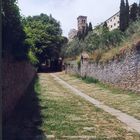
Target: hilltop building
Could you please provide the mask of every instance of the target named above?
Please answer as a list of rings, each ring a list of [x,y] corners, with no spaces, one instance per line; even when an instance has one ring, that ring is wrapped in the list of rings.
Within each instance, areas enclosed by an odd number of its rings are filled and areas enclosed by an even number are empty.
[[[120,11],[118,12],[105,21],[106,22],[109,29],[109,31],[111,31],[115,29],[119,28],[120,20]],[[132,5],[130,5],[129,7],[129,11],[131,9]],[[103,25],[103,24],[104,23],[100,24]]]
[[[109,31],[111,31],[115,29],[119,28],[120,18],[119,20],[120,12],[118,12],[105,21],[106,22],[109,29]]]
[[[77,30],[75,29],[71,29],[68,34],[68,37],[69,41],[72,41],[77,34]]]
[[[69,41],[72,41],[79,31],[80,32],[81,32],[86,29],[87,23],[87,16],[79,16],[77,19],[77,26],[78,30],[74,29],[72,29],[69,31],[68,36]]]
[[[78,31],[82,31],[81,32],[85,29],[86,29],[87,21],[87,16],[80,16],[77,18],[78,26]]]

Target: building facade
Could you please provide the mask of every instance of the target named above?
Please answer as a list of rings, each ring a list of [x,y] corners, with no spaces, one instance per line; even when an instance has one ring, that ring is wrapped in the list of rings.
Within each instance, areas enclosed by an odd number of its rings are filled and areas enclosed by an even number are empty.
[[[72,41],[77,34],[77,30],[75,29],[71,29],[68,34],[68,37],[69,41]]]
[[[111,17],[104,22],[106,22],[109,29],[109,31],[111,31],[115,29],[119,28],[120,18],[119,20],[120,12],[118,12]]]
[[[86,29],[87,21],[87,16],[80,16],[77,18],[78,26],[78,31],[82,31],[81,32],[85,29]]]

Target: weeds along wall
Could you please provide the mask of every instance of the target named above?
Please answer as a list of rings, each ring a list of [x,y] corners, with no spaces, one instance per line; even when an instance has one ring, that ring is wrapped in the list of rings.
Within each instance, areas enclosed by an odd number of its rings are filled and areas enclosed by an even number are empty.
[[[3,116],[4,120],[11,114],[16,105],[20,99],[24,94],[26,90],[32,81],[36,73],[34,67],[33,69],[32,65],[27,62],[23,61],[21,62],[15,61],[11,58],[13,57],[7,57],[9,58],[4,58],[2,61],[2,96],[3,108]]]
[[[133,49],[127,52],[121,57],[114,59],[116,60],[111,60],[103,64],[104,63],[98,63],[92,62],[89,60],[84,60],[81,63],[80,67],[79,67],[77,62],[68,63],[66,69],[67,73],[73,74],[77,74],[83,77],[85,77],[86,76],[95,78],[104,83],[110,84],[124,89],[128,89],[134,91],[140,92],[140,41],[138,44],[134,45]]]

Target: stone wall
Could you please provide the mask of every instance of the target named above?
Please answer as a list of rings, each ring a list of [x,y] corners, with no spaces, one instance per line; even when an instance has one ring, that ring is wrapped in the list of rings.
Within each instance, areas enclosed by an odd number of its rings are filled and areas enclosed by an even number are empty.
[[[98,63],[99,64],[92,62],[83,60],[83,62],[81,62],[81,66],[79,69],[76,62],[70,63],[67,67],[67,72],[73,74],[78,74],[82,76],[82,77],[87,76],[95,78],[105,83],[111,84],[118,87],[125,89],[128,89],[134,91],[140,92],[140,43],[139,43],[130,51],[123,55],[124,56],[120,59],[116,59],[111,61],[104,64]]]
[[[2,60],[2,95],[3,101],[2,99],[3,104],[2,109],[3,107],[3,117],[4,119],[8,117],[11,113],[13,110],[15,106],[19,100],[24,94],[29,85],[33,79],[35,75],[35,70],[32,66],[32,65],[26,62],[17,62],[13,60],[14,59],[8,57]]]

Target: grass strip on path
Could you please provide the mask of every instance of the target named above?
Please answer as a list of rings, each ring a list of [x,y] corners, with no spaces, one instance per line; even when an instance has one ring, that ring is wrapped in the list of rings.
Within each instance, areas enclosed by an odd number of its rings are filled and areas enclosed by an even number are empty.
[[[140,119],[140,94],[138,94],[130,92],[125,91],[118,89],[109,88],[103,85],[104,84],[96,83],[90,83],[86,82],[83,80],[75,76],[73,76],[66,74],[63,72],[59,73],[56,74],[56,75],[74,87],[92,97],[98,100],[111,107],[119,110],[130,115],[136,117],[134,118]]]
[[[63,87],[52,77],[48,74],[39,74],[39,80],[40,88],[36,88],[40,90],[39,98],[40,100],[41,111],[43,123],[41,127],[42,130],[48,135],[54,135],[56,139],[69,139],[71,135],[72,136],[80,136],[78,137],[85,136],[92,136],[96,138],[96,140],[103,140],[107,139],[112,140],[138,140],[140,139],[140,135],[136,133],[128,131],[126,126],[112,116],[100,109],[96,107],[79,97],[75,95],[70,91],[67,89]]]

